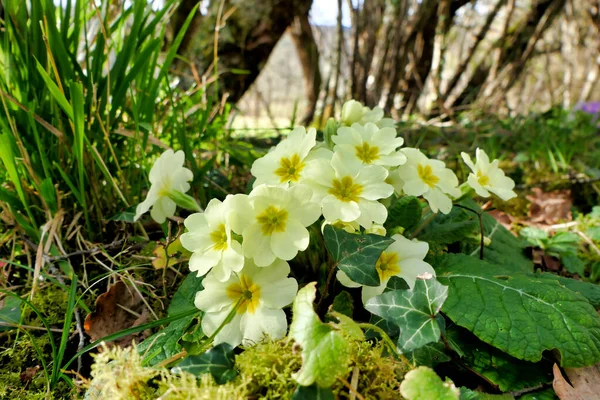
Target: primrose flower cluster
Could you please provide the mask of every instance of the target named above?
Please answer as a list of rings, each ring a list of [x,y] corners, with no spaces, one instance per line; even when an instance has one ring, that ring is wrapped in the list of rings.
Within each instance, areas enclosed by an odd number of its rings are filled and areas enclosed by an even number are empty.
[[[427,158],[419,149],[402,147],[405,141],[397,135],[393,120],[383,118],[383,111],[377,107],[370,110],[354,100],[343,105],[341,122],[325,142],[316,141],[316,129],[296,128],[282,141],[252,165],[251,172],[255,179],[252,191],[248,194],[228,195],[223,201],[212,199],[204,211],[190,215],[184,222],[187,232],[181,236],[181,244],[192,253],[189,263],[190,270],[204,277],[203,288],[196,296],[195,305],[204,312],[201,324],[205,335],[214,336],[214,343],[228,342],[231,346],[256,344],[265,338],[278,339],[286,336],[287,320],[283,308],[292,302],[298,290],[298,282],[290,276],[289,261],[308,248],[310,235],[307,228],[322,218],[322,225],[330,224],[349,231],[386,235],[384,224],[388,215],[384,201],[394,195],[422,196],[433,212],[450,213],[454,199],[463,195],[456,175],[441,161]],[[183,153],[169,150],[158,159],[150,172],[151,188],[146,199],[137,208],[136,219],[151,208],[151,215],[159,224],[174,214],[176,206],[190,188],[191,172],[183,167]],[[429,249],[428,244],[396,234],[391,237],[395,241],[382,253],[376,265],[381,284],[377,287],[363,286],[362,301],[382,293],[393,276],[402,277],[412,289],[418,276],[427,273],[435,275],[434,269],[423,260]],[[475,163],[465,152],[461,155],[471,172],[466,183],[480,196],[487,197],[492,193],[505,200],[515,197],[514,182],[499,169],[497,160],[490,162],[483,150],[477,149]],[[336,278],[346,287],[361,287],[339,270]]]

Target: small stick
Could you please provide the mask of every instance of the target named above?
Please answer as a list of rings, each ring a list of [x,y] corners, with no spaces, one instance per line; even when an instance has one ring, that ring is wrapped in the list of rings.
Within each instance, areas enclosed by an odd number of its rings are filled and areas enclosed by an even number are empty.
[[[350,392],[353,395],[360,400],[365,400],[365,398],[352,387],[344,378],[338,377],[337,378]]]

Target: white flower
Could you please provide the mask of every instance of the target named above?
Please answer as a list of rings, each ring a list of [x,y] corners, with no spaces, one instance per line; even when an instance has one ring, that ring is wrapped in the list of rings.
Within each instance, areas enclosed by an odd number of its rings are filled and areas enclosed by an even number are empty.
[[[252,345],[261,341],[266,338],[279,339],[285,336],[287,329],[287,320],[283,308],[292,302],[297,292],[298,286],[295,279],[287,277],[290,271],[289,265],[285,261],[277,260],[268,268],[258,268],[251,260],[247,259],[244,266],[240,273],[232,274],[226,282],[220,282],[210,272],[203,280],[204,289],[196,294],[195,303],[196,307],[205,312],[201,322],[202,331],[208,336],[213,335],[223,323],[235,306],[239,302],[236,313],[232,320],[217,333],[214,339],[214,345],[225,342],[234,347],[242,343],[246,345]]]
[[[348,222],[356,221],[365,228],[370,228],[373,222],[383,224],[387,217],[387,209],[377,200],[389,197],[393,192],[392,186],[384,182],[387,177],[388,173],[384,167],[375,165],[362,165],[348,158],[345,153],[335,152],[331,159],[314,159],[307,166],[306,178],[302,181],[313,189],[313,201],[321,204],[323,208],[323,214],[326,220]]]
[[[406,161],[406,156],[402,153],[395,150],[404,143],[403,138],[396,136],[396,130],[393,128],[379,128],[374,123],[368,122],[364,126],[356,123],[349,127],[341,127],[337,130],[337,134],[332,136],[332,140],[335,144],[334,151],[346,152],[359,163],[380,165],[389,167],[403,165]]]
[[[383,118],[384,112],[381,108],[376,106],[372,109],[363,105],[359,102],[354,100],[349,100],[342,106],[341,121],[342,125],[350,126],[355,123],[363,125],[367,123],[373,123],[382,128],[385,127],[395,127],[395,120],[388,118]]]
[[[486,197],[491,196],[490,192],[496,195],[505,201],[510,200],[518,195],[512,190],[515,186],[514,181],[505,175],[503,171],[498,167],[499,161],[497,159],[490,163],[488,155],[482,149],[476,148],[476,163],[474,164],[470,156],[462,151],[461,155],[463,160],[472,171],[469,175],[467,181],[468,185],[472,187],[479,196]]]
[[[256,179],[254,183],[254,187],[264,184],[277,185],[286,185],[289,183],[297,183],[301,177],[305,166],[305,160],[310,150],[316,145],[316,129],[310,128],[307,133],[304,127],[297,127],[288,135],[287,139],[283,140],[279,144],[263,157],[256,160],[252,165],[251,172]]]
[[[393,242],[380,256],[376,264],[376,268],[380,278],[380,286],[375,287],[367,286],[362,286],[362,298],[363,303],[373,297],[383,293],[391,277],[396,276],[402,278],[408,285],[411,289],[414,287],[417,277],[423,274],[428,273],[435,277],[435,270],[427,263],[423,261],[429,250],[429,246],[427,242],[422,242],[415,239],[410,240],[398,234],[392,236]],[[337,278],[344,286],[351,287],[361,287],[360,285],[350,280],[348,276],[340,270],[337,274]]]
[[[169,198],[169,193],[175,191],[183,193],[187,192],[190,188],[189,181],[193,180],[193,175],[191,171],[183,166],[185,157],[183,151],[174,152],[170,149],[161,154],[150,170],[149,177],[151,187],[145,200],[137,206],[134,221],[136,221],[152,207],[151,211],[151,215],[154,220],[159,223],[163,223],[168,217],[172,217],[175,213],[176,207],[176,203]]]
[[[277,258],[285,260],[290,260],[296,256],[299,251],[304,251],[309,245],[309,234],[306,228],[317,220],[321,214],[320,205],[311,202],[312,192],[306,185],[295,185],[288,189],[277,186],[259,185],[243,201],[241,197],[236,198],[232,204],[233,210],[231,218],[232,228],[235,232],[243,236],[242,250],[245,256],[253,259],[257,266],[268,266]]]
[[[405,148],[401,150],[407,157],[407,161],[405,165],[400,166],[396,172],[403,183],[402,190],[405,194],[413,196],[422,196],[427,200],[432,211],[436,212],[440,211],[445,214],[448,214],[452,208],[452,200],[448,195],[455,197],[459,197],[462,192],[458,188],[458,179],[452,170],[448,169],[442,161],[429,159],[417,149],[411,148]]]
[[[213,276],[220,281],[225,281],[229,279],[232,272],[237,272],[241,270],[244,264],[244,259],[241,246],[237,241],[232,239],[229,218],[231,200],[234,196],[228,195],[224,202],[214,199],[209,202],[204,212],[193,214],[186,218],[184,223],[189,232],[184,233],[181,237],[181,245],[193,253],[189,261],[190,271],[197,271],[197,276],[203,276],[212,269]]]

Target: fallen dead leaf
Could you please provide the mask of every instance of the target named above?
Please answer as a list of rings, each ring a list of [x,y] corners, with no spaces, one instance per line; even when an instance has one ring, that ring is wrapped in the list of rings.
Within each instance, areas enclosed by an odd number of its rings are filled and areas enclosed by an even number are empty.
[[[525,197],[530,201],[529,217],[531,223],[553,225],[560,221],[571,221],[572,217],[571,210],[573,202],[570,190],[566,190],[549,192],[544,192],[539,188],[532,188],[533,194]]]
[[[20,374],[20,381],[26,385],[33,380],[33,379],[40,367],[41,366],[37,365],[34,367],[29,367],[24,371]]]
[[[135,290],[127,285],[123,281],[119,281],[108,289],[108,291],[97,298],[96,303],[96,310],[85,317],[84,328],[86,332],[90,337],[93,342],[104,337],[122,330],[140,325],[148,321],[149,313],[140,296]],[[133,335],[128,335],[108,344],[123,347],[129,346],[135,340],[139,342],[148,335],[143,332]]]
[[[514,217],[502,211],[496,209],[488,212],[487,213],[493,217],[500,224],[514,235],[517,236],[515,232],[513,230],[513,223],[516,219]]]
[[[566,368],[565,371],[572,385],[572,386],[565,380],[557,364],[554,364],[553,371],[554,374],[553,387],[560,400],[600,400],[600,364],[588,367],[580,368]]]

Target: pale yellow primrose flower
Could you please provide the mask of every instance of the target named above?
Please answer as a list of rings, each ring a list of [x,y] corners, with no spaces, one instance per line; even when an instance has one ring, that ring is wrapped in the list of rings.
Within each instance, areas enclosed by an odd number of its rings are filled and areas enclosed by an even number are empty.
[[[185,157],[183,151],[174,152],[170,149],[164,152],[156,161],[152,167],[149,174],[149,179],[151,187],[145,200],[137,206],[134,221],[136,221],[151,208],[151,215],[154,220],[159,223],[163,223],[168,217],[172,217],[175,213],[176,207],[176,203],[169,198],[169,193],[175,191],[183,193],[187,192],[190,188],[189,181],[193,180],[193,175],[191,171],[183,166]]]
[[[330,160],[321,158],[315,159],[308,163],[305,178],[302,182],[310,187],[313,191],[313,201],[322,205],[324,218],[328,221],[357,222],[365,228],[370,228],[373,223],[383,224],[387,218],[387,208],[376,200],[389,197],[393,192],[392,186],[384,182],[389,172],[383,167],[376,165],[363,165],[351,159],[345,153],[335,152]]]
[[[372,109],[363,105],[359,102],[354,100],[349,100],[342,106],[341,119],[342,125],[349,126],[355,123],[363,125],[370,122],[376,124],[379,128],[388,127],[395,127],[395,121],[390,118],[384,118],[384,112],[381,108],[376,106]]]
[[[403,165],[406,161],[406,156],[402,153],[395,150],[404,143],[404,139],[397,136],[395,129],[390,127],[380,128],[373,123],[368,122],[364,126],[356,123],[349,127],[340,127],[335,135],[330,139],[335,143],[334,150],[347,153],[358,162],[367,165],[371,164],[389,167]]]
[[[214,339],[214,345],[225,342],[234,347],[242,343],[247,346],[258,343],[265,339],[277,340],[285,336],[287,329],[287,318],[282,308],[290,304],[296,295],[298,287],[296,280],[288,277],[290,270],[288,263],[279,259],[267,268],[259,268],[250,259],[246,259],[244,267],[239,273],[232,274],[227,281],[221,282],[214,277],[212,272],[207,275],[202,282],[204,289],[196,294],[195,301],[195,306],[204,312],[201,323],[201,327],[205,335],[211,336],[225,320],[236,304],[240,302],[233,320],[224,326]]]
[[[484,197],[489,197],[491,192],[500,198],[505,201],[510,200],[518,195],[513,191],[515,184],[513,180],[505,176],[504,172],[498,167],[499,160],[494,160],[491,164],[487,154],[482,149],[476,148],[476,163],[473,163],[469,155],[463,152],[461,154],[463,160],[472,171],[469,175],[467,181],[468,185],[472,187],[479,196]]]
[[[388,282],[391,277],[396,276],[404,279],[411,289],[414,287],[417,277],[425,273],[429,273],[435,277],[435,271],[430,264],[423,261],[427,254],[429,249],[428,243],[419,241],[415,239],[410,240],[398,234],[392,236],[393,242],[380,256],[376,264],[376,268],[380,278],[380,285],[376,287],[370,286],[364,286],[353,282],[341,269],[337,273],[337,278],[344,286],[353,288],[362,287],[362,300],[364,304],[371,298],[384,292]]]
[[[401,182],[402,190],[405,194],[413,196],[422,196],[427,200],[432,211],[436,212],[440,211],[446,215],[452,210],[452,199],[448,196],[458,197],[462,194],[458,186],[458,179],[452,170],[448,169],[442,161],[427,158],[422,152],[414,148],[405,148],[401,150],[407,156],[407,162],[392,173],[397,175],[394,180],[397,185]]]
[[[198,276],[203,276],[212,269],[212,274],[218,281],[228,281],[232,272],[239,272],[245,263],[240,243],[233,239],[229,221],[230,207],[233,196],[229,194],[223,203],[215,198],[209,202],[204,212],[193,214],[186,218],[184,224],[189,231],[181,235],[181,245],[192,253],[189,263],[190,270],[196,272]]]
[[[281,142],[264,156],[256,160],[252,165],[251,172],[256,179],[253,186],[256,187],[262,184],[279,185],[295,184],[299,181],[303,173],[307,156],[309,152],[316,144],[316,129],[310,128],[307,133],[304,127],[297,127],[290,133],[286,139]]]
[[[289,188],[266,185],[259,185],[247,196],[239,195],[233,199],[232,205],[231,224],[233,231],[243,236],[242,250],[245,257],[253,259],[257,266],[267,266],[271,264],[278,258],[285,260],[290,260],[296,256],[299,251],[304,251],[309,245],[309,234],[306,228],[317,220],[321,214],[321,206],[311,201],[312,195],[311,189],[303,185],[295,185]]]

